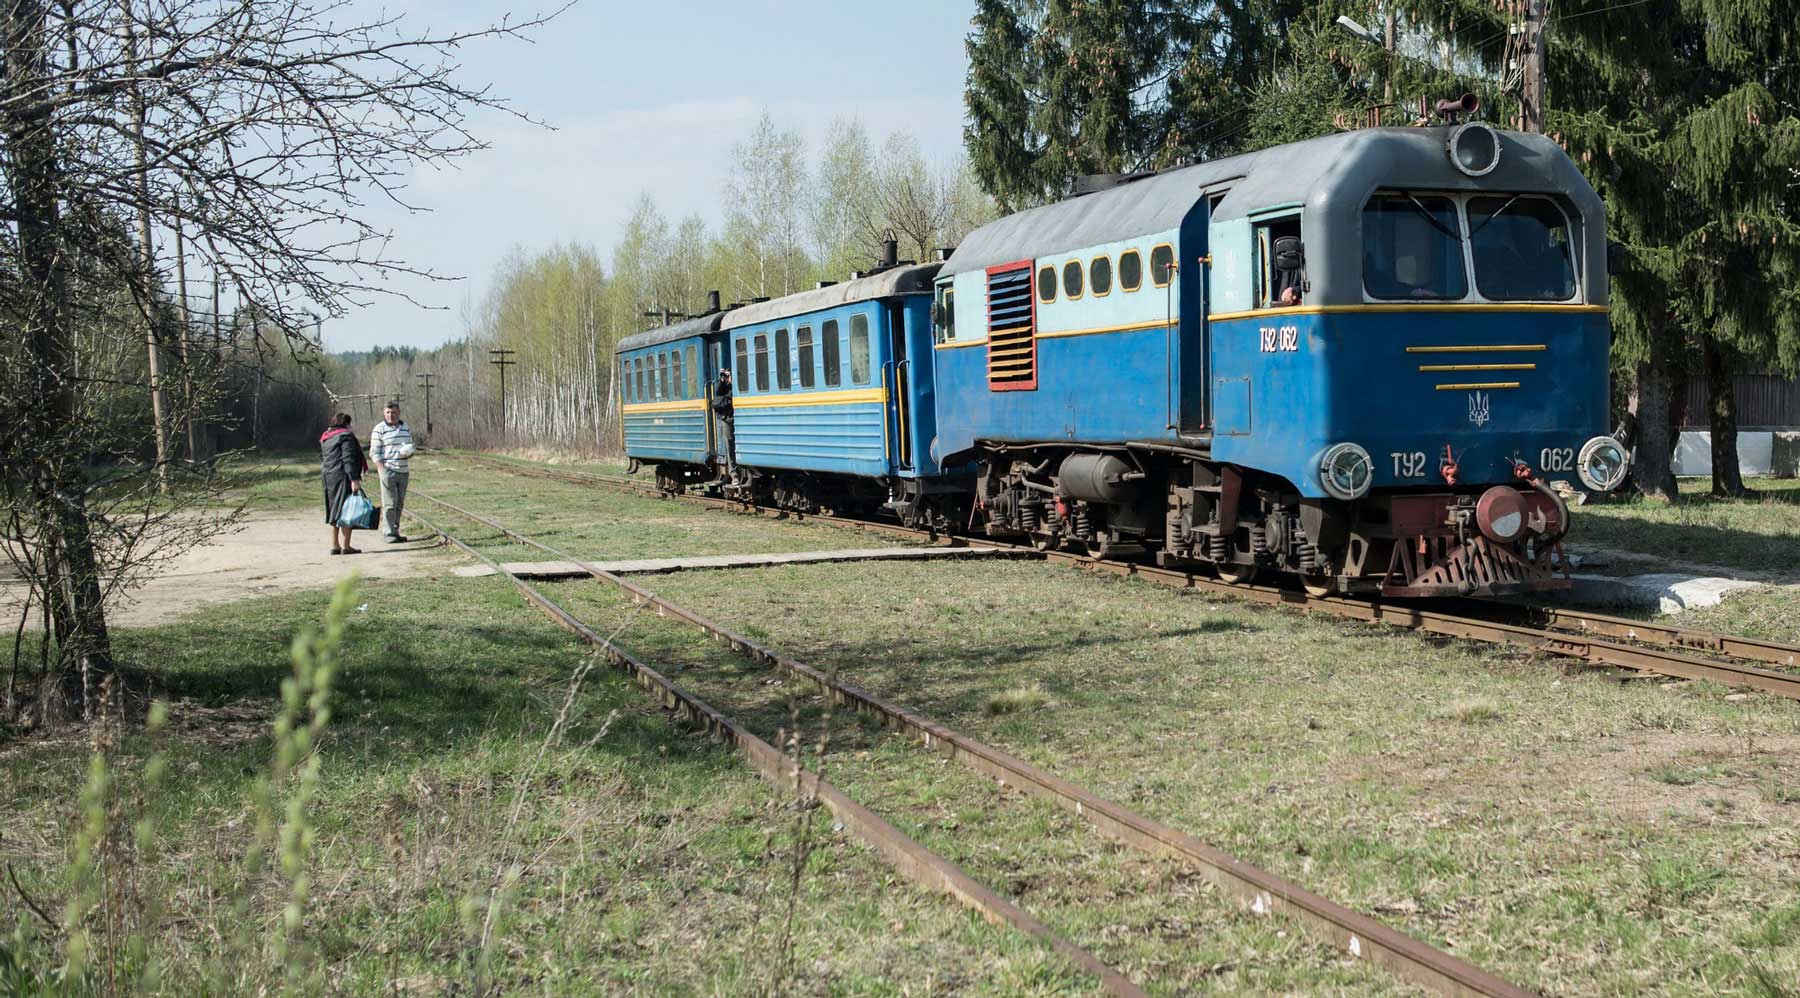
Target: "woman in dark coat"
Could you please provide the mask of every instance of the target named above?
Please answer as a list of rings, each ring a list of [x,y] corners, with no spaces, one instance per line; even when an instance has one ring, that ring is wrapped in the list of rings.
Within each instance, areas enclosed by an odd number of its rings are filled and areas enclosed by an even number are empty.
[[[322,454],[322,475],[325,509],[325,521],[332,529],[331,555],[361,553],[350,545],[353,528],[337,526],[337,518],[349,494],[361,491],[361,479],[367,465],[361,445],[351,427],[352,417],[347,413],[338,413],[320,438]]]

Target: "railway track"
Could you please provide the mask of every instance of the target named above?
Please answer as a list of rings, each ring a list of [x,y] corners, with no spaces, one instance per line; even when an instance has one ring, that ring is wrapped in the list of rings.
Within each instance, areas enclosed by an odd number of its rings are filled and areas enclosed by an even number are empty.
[[[1411,982],[1447,995],[1522,996],[1532,994],[1504,979],[1280,877],[1243,862],[1187,834],[1143,816],[1009,754],[780,653],[618,575],[591,569],[589,575],[622,591],[636,603],[695,628],[741,654],[816,688],[833,702],[879,718],[884,725],[910,734],[927,750],[938,752],[999,783],[1052,801],[1119,841],[1148,853],[1177,858],[1259,915],[1282,915],[1351,956],[1374,963]],[[1034,918],[978,883],[821,779],[810,777],[822,801],[856,832],[917,882],[944,890],[987,915],[1047,941],[1101,979],[1114,994],[1139,994],[1138,987]],[[423,516],[420,521],[503,575],[560,625],[600,648],[610,661],[634,675],[639,685],[659,695],[665,706],[735,744],[773,783],[792,778],[788,763],[774,748],[612,643],[502,565]],[[412,495],[563,561],[584,564],[580,559],[473,511],[416,490]]]
[[[1052,550],[1043,557],[1179,589],[1192,589],[1268,605],[1277,605],[1441,635],[1517,647],[1591,665],[1692,680],[1705,680],[1800,700],[1800,646],[1561,608],[1545,608],[1472,600],[1394,602],[1341,596],[1312,596],[1301,590],[1266,585],[1231,583],[1197,573]],[[579,484],[597,484],[645,495],[666,495],[657,487],[622,476],[534,467],[482,455],[456,454],[461,459],[516,475]],[[892,523],[812,514],[803,515],[706,496],[679,495],[672,498],[707,506],[816,521],[914,539],[940,540],[933,533]],[[1004,542],[980,539],[976,542],[1004,546]]]

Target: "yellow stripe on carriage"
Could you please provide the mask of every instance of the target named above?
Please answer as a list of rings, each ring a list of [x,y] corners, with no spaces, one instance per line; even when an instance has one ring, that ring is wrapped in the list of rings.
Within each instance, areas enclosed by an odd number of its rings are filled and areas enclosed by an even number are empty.
[[[1469,390],[1504,389],[1516,389],[1521,387],[1521,382],[1462,383],[1440,384],[1435,387],[1437,391]]]
[[[705,399],[693,399],[691,400],[676,400],[659,402],[627,404],[622,406],[622,412],[626,415],[694,410],[704,412],[708,405]]]
[[[1536,370],[1537,365],[1533,363],[1494,363],[1490,364],[1426,364],[1417,366],[1420,372],[1460,372],[1483,371],[1529,371]]]
[[[1542,352],[1547,350],[1547,344],[1501,344],[1495,345],[1477,344],[1473,345],[1411,346],[1405,348],[1406,353],[1467,353],[1490,352]]]
[[[875,388],[779,394],[738,395],[734,400],[734,408],[739,410],[746,409],[803,406],[823,406],[865,403],[887,403],[889,395],[885,386]]]

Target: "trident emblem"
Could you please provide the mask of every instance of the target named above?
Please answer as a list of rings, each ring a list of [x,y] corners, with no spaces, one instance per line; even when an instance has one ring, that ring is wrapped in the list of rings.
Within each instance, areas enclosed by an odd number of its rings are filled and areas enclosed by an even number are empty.
[[[1478,428],[1486,424],[1491,418],[1490,396],[1486,393],[1478,391],[1469,393],[1469,421]]]

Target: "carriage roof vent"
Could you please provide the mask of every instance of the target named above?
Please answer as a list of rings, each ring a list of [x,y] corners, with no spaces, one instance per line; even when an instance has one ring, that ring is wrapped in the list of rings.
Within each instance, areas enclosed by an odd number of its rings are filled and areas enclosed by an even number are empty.
[[[820,280],[816,282],[816,288],[821,289],[835,285],[838,282],[829,280]]]

